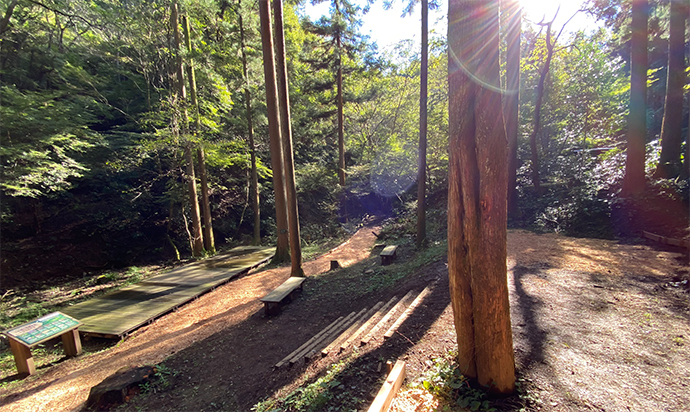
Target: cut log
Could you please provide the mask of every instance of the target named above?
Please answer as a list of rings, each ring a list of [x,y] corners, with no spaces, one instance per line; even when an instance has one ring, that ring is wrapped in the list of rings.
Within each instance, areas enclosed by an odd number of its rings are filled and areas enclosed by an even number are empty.
[[[350,327],[331,343],[322,353],[325,357],[329,352],[334,351],[338,352],[343,349],[341,345],[357,331],[366,320],[370,318],[383,304],[383,302],[378,302],[375,306],[370,309],[365,313],[357,318],[355,320]]]
[[[348,325],[351,320],[356,316],[356,312],[352,312],[319,338],[313,342],[314,343],[304,349],[290,360],[290,364],[293,364],[303,357],[310,358],[315,353],[321,350],[330,340],[333,336],[338,334],[342,329]]]
[[[132,369],[121,369],[95,386],[91,388],[86,404],[86,408],[91,408],[99,410],[109,410],[109,408],[125,403],[130,390],[143,384],[150,381],[155,372],[155,368],[151,366],[143,366]]]
[[[351,333],[352,333],[354,325],[364,316],[367,311],[367,308],[363,308],[361,311],[356,314],[348,324],[343,326],[339,333],[335,333],[333,340],[331,340],[325,348],[322,348],[321,352],[322,356],[325,356],[339,345],[339,342]]]
[[[377,312],[366,321],[356,332],[341,345],[341,350],[345,350],[349,346],[356,342],[357,344],[360,336],[371,327],[371,325],[378,321],[395,302],[398,298],[394,296],[384,306],[379,308]]]
[[[362,346],[368,343],[372,338],[390,319],[400,308],[404,306],[409,299],[413,296],[414,291],[410,290],[387,314],[383,317],[361,341]]]
[[[325,328],[315,335],[309,340],[295,350],[275,365],[275,368],[279,368],[290,361],[294,356],[311,345],[315,342],[325,334],[339,322],[344,318],[341,316],[330,324]]]
[[[384,335],[384,338],[388,338],[392,337],[394,333],[398,328],[410,315],[418,305],[422,302],[424,298],[430,291],[430,289],[428,285],[417,297],[403,313],[388,330]]]
[[[377,395],[367,412],[384,412],[388,411],[394,397],[404,381],[406,373],[406,365],[402,360],[398,360]]]

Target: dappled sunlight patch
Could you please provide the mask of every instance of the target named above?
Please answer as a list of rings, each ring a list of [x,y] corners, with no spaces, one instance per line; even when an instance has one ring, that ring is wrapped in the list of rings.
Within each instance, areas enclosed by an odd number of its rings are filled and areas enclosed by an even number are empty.
[[[436,411],[439,406],[439,401],[429,392],[425,389],[421,388],[413,388],[409,389],[401,389],[394,399],[389,410],[391,412],[431,412]]]
[[[677,265],[675,261],[681,254],[658,251],[651,247],[643,245],[627,245],[608,240],[577,238],[571,238],[556,234],[543,234],[539,235],[522,230],[510,230],[508,236],[508,267],[510,271],[518,266],[530,267],[537,266],[548,271],[565,269],[575,271],[597,273],[606,276],[623,276],[627,274],[665,276],[673,273]],[[626,266],[628,270],[622,270]]]

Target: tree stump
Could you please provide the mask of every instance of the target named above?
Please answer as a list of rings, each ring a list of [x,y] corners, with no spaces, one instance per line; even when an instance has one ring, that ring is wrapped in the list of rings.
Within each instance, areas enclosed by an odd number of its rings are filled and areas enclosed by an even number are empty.
[[[143,366],[132,369],[123,368],[107,378],[97,385],[91,388],[89,396],[86,403],[86,407],[91,409],[102,410],[111,408],[127,401],[130,391],[139,387],[143,384],[149,382],[156,371],[153,366]]]

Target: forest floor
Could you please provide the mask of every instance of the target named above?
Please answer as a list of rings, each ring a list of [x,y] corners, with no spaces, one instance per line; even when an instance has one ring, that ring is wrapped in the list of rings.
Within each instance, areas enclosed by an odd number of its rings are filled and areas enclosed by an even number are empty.
[[[265,318],[260,298],[289,277],[289,267],[261,268],[225,285],[142,328],[119,343],[74,359],[62,359],[40,368],[38,373],[21,381],[10,375],[0,376],[0,411],[36,411],[81,410],[91,388],[122,367],[159,364],[157,380],[117,410],[184,411],[248,411],[255,407],[266,410],[366,410],[385,377],[384,361],[402,358],[408,363],[408,379],[393,408],[399,411],[430,411],[445,405],[416,383],[429,377],[456,344],[449,298],[445,245],[439,242],[416,254],[410,243],[402,245],[396,264],[382,267],[372,249],[380,225],[373,221],[332,251],[304,264],[307,279],[302,296],[285,307],[279,316]],[[520,390],[516,396],[490,402],[497,410],[556,411],[686,411],[690,400],[690,276],[686,258],[674,249],[660,249],[659,245],[623,244],[612,241],[536,234],[519,230],[508,234],[508,262],[513,336]],[[432,292],[390,340],[376,340],[354,352],[331,354],[308,364],[273,370],[273,365],[340,316],[432,284]],[[330,260],[338,260],[344,268],[329,272]],[[85,346],[104,344],[96,341],[84,341]]]

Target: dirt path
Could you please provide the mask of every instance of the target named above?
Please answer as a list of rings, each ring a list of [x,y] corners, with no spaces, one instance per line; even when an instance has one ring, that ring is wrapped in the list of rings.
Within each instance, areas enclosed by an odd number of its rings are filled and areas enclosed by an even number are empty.
[[[356,295],[348,291],[354,278],[338,278],[337,271],[327,273],[331,259],[356,268],[355,276],[384,276],[370,250],[378,227],[364,227],[343,245],[303,266],[308,276],[323,274],[307,280],[303,296],[286,307],[280,316],[266,319],[258,298],[289,277],[289,268],[279,268],[255,273],[232,282],[145,327],[113,349],[61,363],[31,377],[10,392],[2,389],[2,411],[74,410],[81,407],[91,387],[123,366],[164,362],[170,373],[168,386],[133,399],[123,410],[210,410],[247,411],[260,400],[288,392],[318,375],[340,358],[331,355],[308,365],[272,371],[273,365],[337,317],[436,281],[433,291],[393,338],[366,346],[355,357],[338,376],[339,386],[331,389],[332,397],[322,410],[338,410],[342,399],[360,399],[357,409],[369,404],[383,377],[376,367],[382,360],[402,358],[408,362],[408,382],[415,382],[435,358],[456,346],[448,293],[447,269],[443,261],[431,262],[386,290]],[[499,410],[554,411],[688,411],[690,379],[690,312],[687,264],[677,254],[649,246],[510,231],[508,237],[508,267],[514,344],[519,375],[530,399],[514,397],[499,405]],[[433,401],[424,405],[425,394],[408,390],[399,399],[411,401],[404,410],[433,411]]]
[[[215,334],[233,327],[253,316],[258,319],[262,316],[263,306],[258,299],[279,285],[289,277],[290,267],[282,267],[251,274],[231,282],[140,329],[131,336],[112,349],[63,362],[25,380],[22,385],[9,393],[0,389],[0,410],[18,412],[22,411],[33,412],[77,409],[86,401],[90,388],[123,367],[160,363],[172,354],[182,351]],[[338,260],[342,266],[347,266],[368,257],[375,238],[371,231],[379,229],[375,225],[362,228],[346,242],[315,260],[303,263],[307,277],[330,270],[330,260]]]

